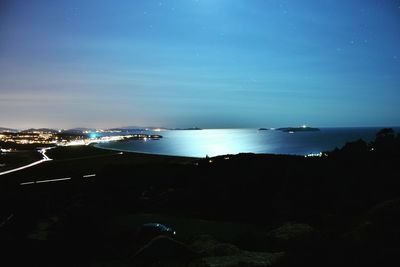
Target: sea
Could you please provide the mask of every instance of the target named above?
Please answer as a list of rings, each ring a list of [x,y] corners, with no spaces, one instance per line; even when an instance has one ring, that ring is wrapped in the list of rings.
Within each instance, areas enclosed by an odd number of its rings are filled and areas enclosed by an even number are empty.
[[[158,134],[164,137],[158,140],[146,139],[148,140],[133,140],[118,142],[112,142],[96,144],[99,148],[123,151],[177,156],[198,157],[214,156],[230,154],[249,153],[285,154],[296,155],[304,155],[317,154],[321,152],[328,151],[344,146],[346,142],[362,139],[367,142],[374,141],[377,132],[384,127],[373,127],[363,128],[360,127],[356,128],[320,128],[320,131],[298,132],[291,133],[278,130],[238,129],[214,129],[192,130],[167,130],[159,132],[148,131],[140,132],[134,131],[129,133],[137,133]],[[400,127],[391,127],[398,133],[400,132]]]

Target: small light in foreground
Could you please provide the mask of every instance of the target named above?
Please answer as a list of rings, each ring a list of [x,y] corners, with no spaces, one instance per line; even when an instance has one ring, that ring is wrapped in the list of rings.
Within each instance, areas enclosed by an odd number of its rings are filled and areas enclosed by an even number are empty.
[[[94,177],[97,175],[95,174],[89,174],[87,175],[83,175],[83,178],[87,178]]]
[[[36,181],[36,183],[42,183],[55,182],[69,180],[72,178],[70,177],[66,178],[62,178],[56,179],[44,180]]]
[[[318,153],[311,153],[304,156],[305,157],[318,157],[327,156],[327,154],[325,153],[320,152]]]
[[[32,182],[28,182],[20,183],[20,185],[28,185],[36,183],[33,181]]]

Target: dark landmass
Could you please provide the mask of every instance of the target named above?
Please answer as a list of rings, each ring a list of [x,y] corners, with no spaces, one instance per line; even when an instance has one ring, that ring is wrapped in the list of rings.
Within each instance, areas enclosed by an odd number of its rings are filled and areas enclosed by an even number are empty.
[[[257,130],[262,131],[268,130],[270,129],[264,128],[260,128]]]
[[[31,129],[26,129],[18,132],[21,133],[36,133],[34,132],[49,133],[55,134],[59,133],[59,131],[54,129],[46,128],[29,128]]]
[[[320,129],[319,128],[305,127],[286,127],[284,128],[278,128],[275,130],[279,130],[285,132],[303,132],[316,131],[320,131]]]
[[[162,138],[162,136],[160,135],[156,135],[140,134],[135,134],[135,135],[127,137],[126,137],[123,139],[118,141],[118,142],[122,142],[132,140],[142,140],[147,139],[158,140]]]
[[[146,129],[144,128],[135,128],[125,127],[127,128],[123,127],[125,128],[112,128],[108,129],[108,131],[112,131],[125,132],[129,132],[142,131],[146,131]]]
[[[117,127],[107,129],[109,130],[135,130],[140,129],[144,129],[147,127],[137,126],[125,126],[123,127]]]
[[[87,134],[83,134],[82,132],[76,131],[63,131],[61,132],[56,134],[59,140],[66,140],[70,141],[72,140],[83,139],[87,137]]]
[[[200,128],[195,127],[193,128],[175,128],[169,130],[203,130]]]
[[[306,157],[283,155],[271,155],[239,154],[200,159],[108,151],[89,146],[77,147],[58,147],[47,152],[54,160],[23,171],[0,177],[0,239],[2,246],[2,262],[11,262],[16,266],[168,266],[385,266],[399,266],[400,240],[400,180],[398,175],[400,163],[400,137],[390,129],[382,129],[371,144],[358,139],[330,152],[324,152],[324,157]],[[138,228],[147,223],[160,223],[176,230],[176,236],[159,236],[149,241],[138,238]],[[71,176],[71,180],[52,183],[39,183],[21,186],[20,183],[35,180],[52,179]],[[97,174],[93,177],[83,178],[87,174]]]
[[[148,131],[161,130],[168,130],[167,128],[159,127],[150,127],[132,126],[128,126],[126,127],[111,128],[106,130],[107,131],[112,131],[129,132]]]
[[[63,133],[68,134],[83,134],[85,132],[94,132],[97,130],[93,128],[73,128],[71,129],[63,130]]]
[[[29,164],[31,163],[42,159],[42,156],[35,150],[31,148],[33,147],[29,147],[29,149],[22,150],[20,149],[16,151],[12,150],[11,152],[4,153],[0,153],[0,172],[6,171],[12,169],[25,165]],[[0,143],[0,147],[2,147],[1,142]]]
[[[18,132],[18,130],[9,128],[0,127],[0,133],[4,133],[3,132],[7,133],[12,132],[13,133]]]

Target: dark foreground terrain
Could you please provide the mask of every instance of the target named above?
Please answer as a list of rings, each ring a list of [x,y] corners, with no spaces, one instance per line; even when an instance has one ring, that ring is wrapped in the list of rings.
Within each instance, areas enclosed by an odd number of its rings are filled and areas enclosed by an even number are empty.
[[[376,141],[368,145],[360,139],[321,157],[309,157],[243,154],[201,159],[169,157],[100,150],[92,147],[60,147],[47,152],[54,160],[22,171],[0,177],[0,220],[1,266],[207,266],[211,267],[262,266],[400,266],[400,158],[399,137],[388,128],[378,133]],[[138,237],[138,228],[145,223],[162,223],[176,231],[176,236]],[[61,178],[71,179],[55,182],[36,182]],[[32,181],[37,183],[20,185]]]

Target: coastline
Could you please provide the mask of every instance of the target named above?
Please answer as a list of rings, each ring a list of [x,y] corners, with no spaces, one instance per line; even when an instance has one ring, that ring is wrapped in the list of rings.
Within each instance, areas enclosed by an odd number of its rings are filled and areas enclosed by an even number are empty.
[[[268,130],[261,132],[254,129],[225,129],[196,131],[196,133],[171,132],[159,143],[151,143],[146,144],[132,141],[122,145],[114,143],[104,144],[93,144],[97,148],[117,151],[168,156],[203,158],[207,155],[211,157],[222,155],[245,153],[306,156],[313,155],[343,147],[348,142],[355,141],[361,139],[367,142],[374,140],[376,133],[381,129],[373,127],[354,127],[356,128],[345,127],[327,128],[321,127],[319,131],[311,131],[290,133]]]
[[[50,254],[56,260],[65,257],[73,262],[80,261],[109,264],[109,259],[118,266],[126,266],[134,252],[149,251],[150,259],[145,260],[145,264],[136,266],[149,266],[152,258],[162,256],[165,249],[171,249],[180,257],[185,255],[186,248],[196,248],[198,252],[204,251],[198,245],[226,248],[235,253],[228,257],[239,260],[244,255],[258,256],[283,251],[283,260],[290,262],[313,263],[307,265],[320,266],[331,255],[337,256],[338,263],[349,262],[348,249],[353,247],[358,259],[370,251],[364,245],[376,250],[392,248],[391,240],[400,238],[396,227],[398,223],[399,184],[398,175],[399,146],[390,145],[397,150],[386,151],[387,146],[374,146],[376,150],[359,150],[359,140],[343,149],[335,152],[325,159],[311,159],[286,155],[264,154],[242,154],[199,159],[136,152],[118,153],[116,149],[99,148],[94,145],[58,147],[49,151],[52,162],[0,179],[3,200],[7,208],[0,219],[15,246],[9,246],[10,252],[21,252],[28,255],[35,255],[54,247]],[[172,228],[177,234],[174,240],[167,240],[162,250],[153,250],[152,244],[158,245],[159,239],[153,243],[143,242],[134,235],[141,226],[150,223],[160,223]],[[32,262],[40,266],[48,258],[38,257]],[[212,259],[226,260],[225,256],[217,254]],[[369,222],[367,226],[374,232],[364,231],[365,221]],[[80,254],[88,248],[92,248],[91,254]],[[199,254],[202,260],[209,259],[208,255]],[[18,232],[8,231],[16,225]],[[103,258],[99,251],[106,253],[107,258]],[[382,256],[387,258],[393,254],[387,253]],[[135,253],[133,259],[141,259]],[[121,255],[112,252],[122,251]]]
[[[127,150],[121,149],[112,148],[98,147],[96,143],[93,143],[88,145],[95,148],[103,150],[120,152],[133,154],[137,155],[150,156],[169,157],[177,158],[181,158],[194,159],[192,160],[198,159],[202,159],[202,157],[192,157],[188,156],[172,155],[167,154],[157,153],[144,152]]]
[[[187,156],[173,155],[157,153],[143,152],[139,152],[135,151],[127,150],[112,148],[107,148],[95,146],[94,144],[90,144],[89,146],[91,146],[95,148],[110,151],[128,153],[140,156],[140,155],[147,156],[169,157],[174,158],[181,158],[197,160],[204,159],[207,157],[193,157]],[[250,154],[258,156],[278,156],[299,157],[306,157],[309,155],[296,154],[274,153],[267,153],[247,152],[238,152],[240,153],[236,153],[232,154],[232,153],[216,155],[215,156],[211,156],[208,158],[215,158],[227,156],[237,156],[243,154]]]

